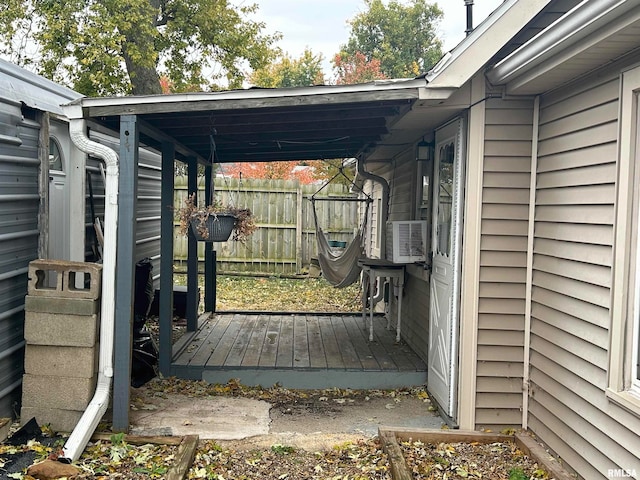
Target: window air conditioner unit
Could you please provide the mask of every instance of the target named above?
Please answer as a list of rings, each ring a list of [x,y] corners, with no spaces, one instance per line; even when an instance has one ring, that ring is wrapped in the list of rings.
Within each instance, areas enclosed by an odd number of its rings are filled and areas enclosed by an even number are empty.
[[[387,259],[395,263],[410,263],[426,261],[427,257],[426,233],[427,223],[424,219],[417,221],[397,221],[387,222],[387,232],[386,243]]]

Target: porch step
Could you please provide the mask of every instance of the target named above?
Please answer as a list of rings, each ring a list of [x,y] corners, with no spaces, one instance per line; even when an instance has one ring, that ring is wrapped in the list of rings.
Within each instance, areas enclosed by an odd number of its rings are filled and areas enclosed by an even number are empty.
[[[270,387],[277,384],[285,388],[296,389],[326,389],[330,388],[371,389],[392,389],[423,385],[426,384],[426,371],[402,372],[395,372],[340,370],[304,370],[300,369],[292,370],[264,369],[203,369],[199,375],[186,369],[172,368],[172,375],[178,377],[205,381],[211,384],[225,384],[231,379],[237,379],[242,385]]]

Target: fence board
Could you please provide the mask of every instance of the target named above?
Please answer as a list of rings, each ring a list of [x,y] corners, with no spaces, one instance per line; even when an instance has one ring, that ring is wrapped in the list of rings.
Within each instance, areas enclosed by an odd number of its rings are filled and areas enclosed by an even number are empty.
[[[216,199],[239,208],[249,208],[253,212],[258,229],[245,244],[233,241],[215,243],[219,272],[244,272],[278,274],[290,274],[303,273],[309,266],[317,254],[315,226],[310,198],[319,189],[318,185],[304,185],[295,180],[251,179],[215,178]],[[330,240],[350,242],[360,223],[360,203],[341,200],[316,202],[316,209],[320,225]],[[187,239],[178,232],[178,222],[176,219],[174,230],[174,258],[176,262],[187,261]],[[174,207],[178,210],[187,196],[187,180],[185,176],[177,176],[175,180]],[[317,198],[344,197],[350,195],[346,186],[338,184],[331,184],[322,189]],[[205,204],[203,179],[198,180],[198,204]],[[198,261],[204,261],[204,244],[198,244]]]

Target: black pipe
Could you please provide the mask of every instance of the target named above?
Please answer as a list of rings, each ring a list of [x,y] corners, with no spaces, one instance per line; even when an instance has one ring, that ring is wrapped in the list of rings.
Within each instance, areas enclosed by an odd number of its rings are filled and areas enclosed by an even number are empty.
[[[463,0],[465,1],[466,11],[466,28],[465,32],[467,36],[473,31],[473,8],[474,0]]]

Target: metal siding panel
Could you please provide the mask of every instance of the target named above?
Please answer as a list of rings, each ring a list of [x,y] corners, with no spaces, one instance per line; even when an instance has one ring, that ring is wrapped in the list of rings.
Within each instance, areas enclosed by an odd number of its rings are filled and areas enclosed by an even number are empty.
[[[33,122],[22,120],[22,113],[18,103],[0,99],[0,131],[4,135],[15,137],[15,141],[0,142],[0,373],[0,417],[15,417],[21,395],[21,382],[24,360],[24,299],[27,293],[27,274],[29,262],[38,257],[38,215],[39,207],[38,172],[39,168],[38,151],[38,140],[39,130]]]
[[[146,257],[151,258],[154,267],[152,273],[157,287],[161,273],[160,264],[160,222],[161,204],[160,200],[161,182],[161,156],[157,151],[142,146],[139,152],[136,212],[136,244],[134,257],[137,262]],[[102,220],[104,216],[104,184],[100,168],[101,161],[95,158],[89,157],[87,161],[87,171],[91,176],[94,204],[96,215]],[[99,132],[91,131],[90,138],[119,152],[119,138]],[[86,195],[86,201],[87,255],[90,251],[91,245],[94,236],[91,216],[89,190],[87,186]]]

